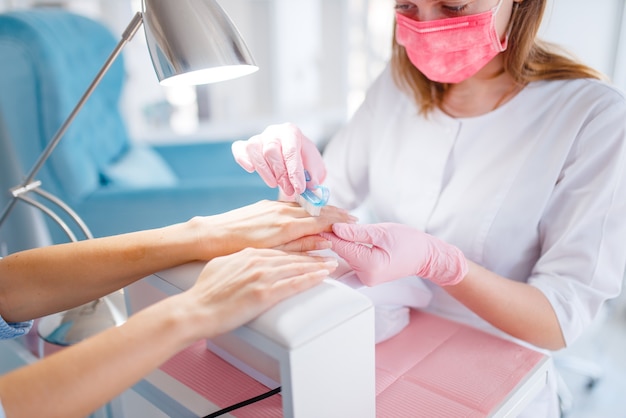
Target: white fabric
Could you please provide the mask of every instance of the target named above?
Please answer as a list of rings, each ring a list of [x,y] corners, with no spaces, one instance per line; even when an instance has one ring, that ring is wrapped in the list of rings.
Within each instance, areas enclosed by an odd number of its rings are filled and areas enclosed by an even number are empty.
[[[401,332],[410,322],[410,313],[409,308],[422,309],[428,305],[432,298],[432,292],[426,284],[424,279],[414,276],[403,277],[392,282],[386,282],[373,287],[365,286],[351,268],[348,263],[331,250],[322,250],[314,252],[317,256],[334,257],[338,259],[338,267],[331,276],[349,287],[356,290],[371,300],[375,314],[375,342],[379,343],[385,341]]]
[[[377,344],[387,340],[401,332],[409,324],[410,318],[409,308],[422,309],[428,305],[432,298],[432,293],[426,285],[424,280],[416,276],[410,276],[398,279],[392,282],[387,282],[371,287],[363,285],[354,271],[350,271],[340,276],[337,280],[358,291],[369,298],[374,306],[375,316],[375,340]]]
[[[532,284],[544,292],[554,307],[567,344],[571,344],[589,324],[605,300],[619,294],[626,261],[624,241],[626,234],[626,100],[621,92],[599,81],[585,79],[531,83],[509,102],[492,112],[476,117],[454,119],[437,110],[427,118],[419,115],[412,98],[398,91],[387,68],[369,90],[365,100],[348,125],[331,140],[323,153],[329,174],[325,182],[331,191],[331,204],[369,214],[372,222],[397,222],[412,225],[459,247],[469,259],[505,277]],[[432,283],[428,283],[434,296],[426,310],[493,331],[492,327]]]

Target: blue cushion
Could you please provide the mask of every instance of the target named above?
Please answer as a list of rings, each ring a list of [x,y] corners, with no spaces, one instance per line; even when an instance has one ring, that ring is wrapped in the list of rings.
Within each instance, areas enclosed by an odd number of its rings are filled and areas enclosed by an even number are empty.
[[[65,120],[117,44],[117,38],[102,24],[82,16],[55,9],[22,10],[0,14],[0,47],[3,66],[9,67],[8,75],[3,67],[3,81],[1,86],[3,107],[20,106],[21,118],[14,124],[35,124],[37,137],[34,144],[29,144],[32,154],[41,152]],[[95,191],[99,186],[99,172],[122,154],[130,144],[124,121],[119,110],[119,102],[125,77],[123,57],[119,56],[70,126],[42,171],[40,179],[45,181],[47,176],[55,177],[49,184],[57,184],[60,190],[49,190],[54,193],[66,196],[67,203],[74,204]],[[22,75],[34,77],[25,81]]]
[[[104,168],[101,174],[103,180],[105,184],[114,186],[143,188],[146,187],[170,187],[177,184],[177,177],[162,157],[150,147],[143,145],[134,145],[120,158],[108,166]]]

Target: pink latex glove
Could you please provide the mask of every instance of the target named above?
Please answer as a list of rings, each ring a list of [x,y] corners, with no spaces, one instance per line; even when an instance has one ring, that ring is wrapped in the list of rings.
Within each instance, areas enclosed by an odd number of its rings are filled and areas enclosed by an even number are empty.
[[[331,241],[333,250],[349,264],[363,283],[369,287],[385,282],[413,275],[428,279],[441,286],[456,285],[467,275],[468,265],[463,254],[458,248],[430,235],[408,226],[394,223],[385,223],[365,225],[338,223],[333,225],[333,233],[322,233],[322,236]]]
[[[322,183],[326,176],[326,169],[320,153],[315,144],[302,133],[299,128],[291,123],[268,126],[260,135],[256,135],[245,141],[235,141],[232,145],[232,151],[236,161],[248,172],[257,172],[269,187],[279,187],[288,198],[304,192],[307,183],[305,179],[304,168],[309,172],[311,179],[310,184],[317,185]]]

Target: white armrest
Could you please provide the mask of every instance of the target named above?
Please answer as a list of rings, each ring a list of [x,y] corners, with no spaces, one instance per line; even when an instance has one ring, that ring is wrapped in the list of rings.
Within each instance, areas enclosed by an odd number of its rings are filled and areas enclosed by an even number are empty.
[[[207,342],[207,347],[226,360],[268,386],[282,385],[283,413],[285,417],[343,417],[348,416],[375,417],[375,368],[374,311],[370,300],[358,292],[332,279],[328,279],[316,287],[281,302],[251,322],[230,333]],[[204,264],[192,263],[155,274],[127,288],[127,309],[132,313],[164,297],[181,292],[192,286]]]

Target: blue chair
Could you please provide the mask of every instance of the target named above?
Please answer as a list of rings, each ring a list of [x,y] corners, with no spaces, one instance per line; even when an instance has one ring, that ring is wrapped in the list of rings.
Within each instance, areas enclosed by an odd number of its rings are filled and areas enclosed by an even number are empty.
[[[96,237],[161,226],[186,220],[196,215],[216,214],[264,199],[275,199],[277,193],[262,182],[257,175],[247,173],[234,162],[230,149],[233,138],[219,142],[151,146],[135,143],[129,137],[119,106],[125,76],[123,60],[120,55],[78,115],[36,178],[42,181],[44,189],[62,199],[81,216]],[[10,142],[11,153],[0,154],[0,164],[8,165],[7,159],[24,176],[69,114],[119,40],[102,24],[89,18],[58,9],[33,9],[0,14],[0,114],[6,126],[0,132],[0,142]],[[50,234],[54,243],[68,241],[67,235],[57,226],[48,220]],[[6,189],[2,189],[0,203],[6,202]]]

